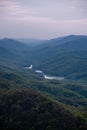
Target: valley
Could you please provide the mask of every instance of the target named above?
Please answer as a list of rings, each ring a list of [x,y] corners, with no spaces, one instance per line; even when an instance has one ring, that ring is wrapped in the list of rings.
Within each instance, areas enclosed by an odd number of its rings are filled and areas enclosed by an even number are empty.
[[[5,38],[0,40],[0,122],[2,122],[0,125],[0,129],[5,130],[12,129],[17,130],[15,129],[24,130],[28,129],[31,130],[57,130],[58,128],[61,130],[87,130],[87,36],[70,35],[63,37],[49,40],[41,41],[41,43],[37,41],[32,45],[29,43],[23,43],[25,40],[23,42],[12,39]],[[35,40],[31,41],[35,42]]]
[[[87,0],[0,0],[0,130],[87,130],[87,12]]]
[[[35,70],[33,69],[35,72],[43,75],[44,79],[46,79],[53,80],[51,79],[58,80],[63,80],[65,78],[63,77],[51,76],[46,75],[43,71],[39,70]],[[29,70],[35,67],[32,65],[28,66],[30,67],[25,67],[25,69],[29,69]]]

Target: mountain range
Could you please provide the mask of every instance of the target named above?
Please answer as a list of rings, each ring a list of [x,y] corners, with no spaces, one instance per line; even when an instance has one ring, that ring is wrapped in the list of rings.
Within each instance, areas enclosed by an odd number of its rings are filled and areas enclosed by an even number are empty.
[[[40,42],[36,45],[35,43],[33,46],[29,46],[29,45],[25,43],[21,42],[11,39],[6,39],[8,38],[2,39],[0,41],[0,61],[2,62],[6,62],[6,64],[13,64],[18,67],[27,66],[31,65],[32,64],[38,69],[39,69],[50,75],[67,77],[66,78],[66,79],[81,80],[87,80],[87,68],[86,70],[87,62],[87,36],[71,35],[70,36],[60,37],[62,38],[57,38],[49,40],[41,41],[41,45]],[[37,43],[37,40],[33,40],[33,42]]]
[[[72,130],[87,130],[87,36],[70,35],[59,38],[56,38],[48,40],[39,40],[21,39],[21,40],[5,38],[0,40],[0,129],[5,130],[13,129],[14,130],[28,130],[26,129],[33,130]],[[55,76],[64,77],[64,80],[50,79],[45,79],[43,74],[50,76]],[[36,73],[36,69],[39,73]]]

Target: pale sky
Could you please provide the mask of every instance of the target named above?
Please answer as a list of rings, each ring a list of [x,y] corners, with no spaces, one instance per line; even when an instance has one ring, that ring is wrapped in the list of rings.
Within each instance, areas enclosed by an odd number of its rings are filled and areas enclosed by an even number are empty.
[[[87,0],[0,0],[0,38],[6,37],[13,38],[27,38],[48,39],[61,36],[73,34],[87,35]]]

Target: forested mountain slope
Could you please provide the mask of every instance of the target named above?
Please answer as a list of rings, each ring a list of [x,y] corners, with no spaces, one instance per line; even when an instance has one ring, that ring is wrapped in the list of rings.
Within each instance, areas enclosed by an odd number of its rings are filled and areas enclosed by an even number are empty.
[[[86,130],[87,128],[87,70],[87,36],[74,36],[70,36],[64,37],[45,41],[43,44],[39,44],[31,47],[30,46],[14,40],[10,39],[4,39],[0,40],[0,123],[0,130],[7,130],[11,129],[16,130],[16,129],[21,130],[51,130]],[[64,76],[64,80],[50,80],[44,79],[44,76],[35,72],[35,70],[41,70],[45,74],[56,76]],[[33,68],[29,69],[29,65],[33,65]],[[28,69],[25,68],[28,67]]]
[[[47,98],[43,95],[35,91],[30,89],[25,89],[27,90],[17,90],[1,91],[0,89],[0,125],[0,129],[5,130],[13,129],[14,130],[18,129],[21,130],[25,130],[27,129],[32,130],[30,129],[37,130],[56,130],[60,129],[61,130],[69,130],[67,129],[74,130],[85,130],[87,129],[86,122],[85,118],[78,114],[76,115],[66,108],[59,103],[51,100],[52,99]]]

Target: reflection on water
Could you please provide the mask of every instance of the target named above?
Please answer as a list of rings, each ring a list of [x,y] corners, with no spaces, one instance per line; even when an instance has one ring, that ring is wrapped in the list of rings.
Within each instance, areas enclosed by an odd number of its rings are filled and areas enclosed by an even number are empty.
[[[43,71],[39,70],[35,70],[36,73],[43,73]]]
[[[25,69],[32,69],[33,67],[33,65],[28,66],[30,67],[25,67]]]
[[[65,78],[63,77],[50,76],[44,75],[45,80],[46,79],[53,80],[51,79],[59,80],[63,80]]]
[[[55,79],[53,80],[63,80],[65,78],[63,77],[53,76],[49,76],[45,74],[44,73],[43,71],[39,70],[35,70],[36,73],[39,73],[43,75],[45,79],[51,80]],[[32,69],[33,67],[33,65],[28,66],[30,67],[25,67],[25,69]]]

